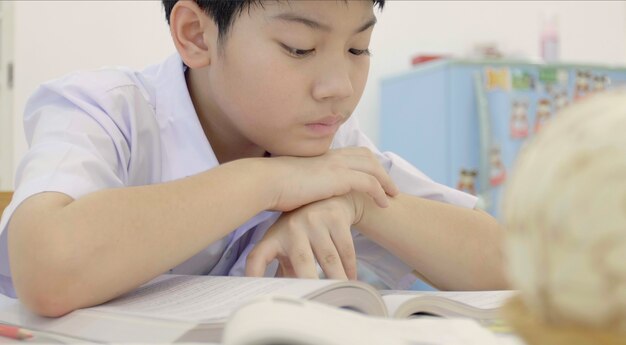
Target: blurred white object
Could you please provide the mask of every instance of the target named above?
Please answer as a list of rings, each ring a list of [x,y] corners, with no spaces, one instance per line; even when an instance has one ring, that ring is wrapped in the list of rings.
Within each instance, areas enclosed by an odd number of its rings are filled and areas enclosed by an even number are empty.
[[[626,331],[626,90],[618,90],[596,95],[568,107],[552,119],[521,153],[508,184],[504,201],[504,216],[507,234],[508,269],[514,288],[520,289],[522,298],[530,310],[543,321],[557,325],[583,325],[595,328]]]
[[[555,14],[548,16],[544,16],[542,23],[542,28],[540,36],[540,46],[541,56],[544,62],[549,63],[553,63],[559,60],[560,51],[560,47],[558,25],[558,19]]]
[[[281,296],[264,296],[242,306],[231,316],[225,328],[222,341],[224,345],[266,345],[287,344],[310,345],[379,345],[436,344],[457,345],[495,345],[498,339],[488,330],[470,319],[431,318],[395,320],[373,317],[311,301]]]

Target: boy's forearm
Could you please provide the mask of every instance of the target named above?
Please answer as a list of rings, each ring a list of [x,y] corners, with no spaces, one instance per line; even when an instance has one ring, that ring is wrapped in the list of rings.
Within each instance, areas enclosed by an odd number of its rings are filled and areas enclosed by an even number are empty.
[[[491,290],[508,288],[504,277],[501,244],[502,231],[495,219],[483,212],[403,194],[391,199],[391,206],[385,209],[377,207],[367,198],[363,198],[363,212],[357,227],[363,234],[392,252],[440,289],[447,290]]]
[[[23,209],[18,209],[10,225],[10,242],[11,266],[17,291],[23,295],[33,295],[35,308],[51,314],[61,314],[70,310],[103,302],[133,288],[181,263],[186,259],[228,234],[260,211],[270,208],[273,195],[263,171],[253,160],[242,160],[223,165],[210,171],[176,181],[155,185],[105,190],[93,193],[74,201],[67,197],[69,204],[43,215],[36,210],[37,205],[28,205]],[[39,221],[17,229],[18,223],[26,224],[26,217],[32,218],[34,213],[38,215]],[[59,300],[49,300],[50,295]],[[41,289],[47,290],[43,295]]]

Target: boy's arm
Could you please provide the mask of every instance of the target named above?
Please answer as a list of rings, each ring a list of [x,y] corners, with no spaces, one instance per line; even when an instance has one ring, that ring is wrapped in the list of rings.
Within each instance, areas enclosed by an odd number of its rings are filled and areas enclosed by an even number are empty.
[[[390,207],[383,209],[377,208],[365,198],[359,198],[362,203],[360,220],[355,226],[366,236],[379,244],[400,258],[438,288],[445,290],[486,290],[507,289],[507,283],[504,276],[502,250],[502,231],[497,221],[483,211],[469,209],[405,194],[400,194],[390,200]]]
[[[101,190],[75,200],[64,194],[47,192],[34,195],[23,202],[14,213],[9,226],[9,256],[14,285],[21,300],[35,312],[48,316],[60,316],[75,309],[102,303],[134,288],[177,265],[235,229],[260,211],[271,209],[287,211],[312,202],[355,190],[366,192],[380,204],[387,202],[385,191],[392,195],[397,194],[397,188],[375,161],[364,164],[359,150],[342,150],[311,158],[284,157],[243,159],[224,164],[206,172],[183,179],[155,185]]]
[[[257,178],[245,177],[244,167],[252,168],[255,163],[242,161],[230,164],[187,178],[157,185],[100,190],[76,200],[62,193],[46,192],[34,195],[23,202],[16,210],[9,225],[9,256],[14,286],[21,301],[34,311],[45,316],[59,316],[76,309],[102,303],[134,288],[177,265],[225,235],[260,211],[270,206],[271,195],[264,184],[258,183]]]

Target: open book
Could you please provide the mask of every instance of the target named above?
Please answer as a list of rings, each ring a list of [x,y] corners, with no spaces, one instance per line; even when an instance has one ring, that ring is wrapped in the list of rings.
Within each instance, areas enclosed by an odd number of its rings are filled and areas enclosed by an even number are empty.
[[[445,316],[465,316],[484,320],[497,317],[497,309],[513,293],[509,291],[485,292],[433,292],[423,293],[403,291],[385,292],[381,293],[368,284],[356,281],[314,280],[269,278],[164,275],[114,300],[99,306],[78,310],[60,318],[52,319],[39,317],[27,311],[18,303],[0,308],[0,321],[35,330],[61,334],[85,341],[106,342],[219,342],[227,320],[238,308],[257,297],[270,295],[290,297],[313,301],[332,306],[357,311],[363,314],[378,317],[407,318],[421,313]]]

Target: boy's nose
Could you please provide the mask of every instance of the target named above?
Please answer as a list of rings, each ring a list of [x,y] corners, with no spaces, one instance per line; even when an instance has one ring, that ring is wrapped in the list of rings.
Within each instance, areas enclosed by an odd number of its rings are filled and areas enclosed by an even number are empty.
[[[320,73],[313,87],[312,93],[314,98],[319,101],[344,99],[353,95],[354,91],[351,78],[348,69],[344,67],[335,65],[333,68],[328,69],[322,73]]]

